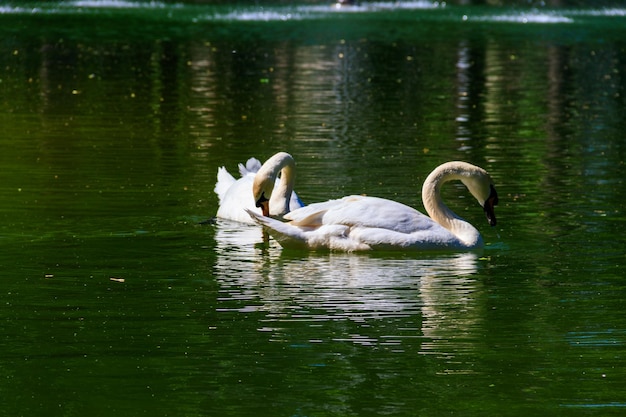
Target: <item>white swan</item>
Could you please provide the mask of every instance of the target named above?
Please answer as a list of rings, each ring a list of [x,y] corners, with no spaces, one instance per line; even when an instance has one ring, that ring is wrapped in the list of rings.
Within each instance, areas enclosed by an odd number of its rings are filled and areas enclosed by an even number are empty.
[[[452,180],[460,180],[483,207],[491,226],[497,224],[493,208],[498,202],[498,196],[489,174],[481,168],[465,162],[453,161],[440,165],[425,180],[422,190],[423,205],[431,218],[406,205],[386,199],[356,195],[314,204],[295,210],[283,217],[291,222],[282,222],[248,210],[249,215],[257,222],[266,227],[270,234],[285,248],[315,249],[326,249],[348,251],[377,250],[388,250],[475,249],[483,246],[482,237],[476,228],[452,212],[441,200],[440,189],[443,183]]]
[[[302,207],[302,203],[293,191],[293,187],[295,179],[295,161],[289,153],[279,152],[267,160],[263,165],[255,158],[250,158],[245,165],[239,164],[241,178],[236,179],[223,167],[218,168],[217,181],[214,190],[219,200],[219,206],[216,217],[246,223],[255,223],[245,210],[250,210],[265,216],[282,216],[292,210]],[[263,196],[263,201],[258,202],[254,195]],[[257,189],[261,191],[253,191]]]

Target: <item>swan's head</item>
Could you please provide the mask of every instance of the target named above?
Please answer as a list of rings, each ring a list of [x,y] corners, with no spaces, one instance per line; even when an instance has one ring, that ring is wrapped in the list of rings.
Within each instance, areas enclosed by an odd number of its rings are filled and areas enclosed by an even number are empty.
[[[272,202],[274,214],[280,214],[289,212],[289,201],[293,188],[295,162],[291,155],[285,152],[278,152],[267,160],[256,173],[254,178],[252,190],[256,207],[261,208],[264,216],[270,216],[270,200],[272,196],[279,173],[281,173],[281,181],[276,190],[276,196]]]
[[[261,208],[263,216],[270,216],[270,200],[274,187],[275,179],[261,174],[263,172],[258,172],[254,179],[252,190],[255,203],[255,206]]]
[[[483,208],[485,212],[490,225],[495,226],[497,222],[496,221],[495,212],[494,208],[498,203],[498,196],[495,188],[492,183],[490,186],[490,192],[488,197],[483,204]]]
[[[496,219],[494,207],[498,204],[498,196],[492,180],[489,174],[481,168],[473,166],[473,169],[469,172],[469,176],[461,178],[461,180],[466,186],[470,192],[477,200],[484,210],[490,225],[495,227],[496,223]]]

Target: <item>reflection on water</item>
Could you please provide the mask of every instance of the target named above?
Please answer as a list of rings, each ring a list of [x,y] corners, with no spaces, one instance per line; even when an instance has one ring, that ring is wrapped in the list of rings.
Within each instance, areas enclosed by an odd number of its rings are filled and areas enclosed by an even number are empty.
[[[218,255],[215,266],[215,276],[220,287],[218,311],[243,313],[260,312],[259,331],[268,332],[271,340],[286,340],[282,326],[290,321],[320,326],[329,321],[349,321],[362,330],[355,334],[335,334],[327,339],[317,338],[316,343],[345,341],[372,346],[384,345],[402,349],[404,340],[417,340],[422,344],[418,352],[451,360],[458,352],[471,351],[477,335],[481,330],[480,317],[475,311],[476,274],[478,267],[478,254],[467,253],[418,258],[339,253],[285,253],[274,243],[266,244],[260,227],[221,222],[216,227],[215,235]],[[388,322],[401,318],[411,318],[416,324],[415,328],[387,328],[383,335],[367,334],[373,321]]]

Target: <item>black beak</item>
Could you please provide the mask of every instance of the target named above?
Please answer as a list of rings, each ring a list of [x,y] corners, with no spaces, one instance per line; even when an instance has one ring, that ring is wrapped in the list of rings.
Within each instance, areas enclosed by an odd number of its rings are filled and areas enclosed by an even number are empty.
[[[265,196],[263,192],[255,204],[257,208],[258,207],[262,208],[262,212],[263,216],[269,217],[269,200]]]
[[[483,207],[490,225],[495,226],[497,222],[496,220],[494,208],[498,203],[498,196],[494,186],[492,184],[490,194]]]

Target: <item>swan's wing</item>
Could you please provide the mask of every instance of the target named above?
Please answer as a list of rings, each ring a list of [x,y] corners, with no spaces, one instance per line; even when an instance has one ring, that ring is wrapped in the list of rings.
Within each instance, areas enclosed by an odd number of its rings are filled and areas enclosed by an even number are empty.
[[[214,191],[217,195],[221,205],[228,190],[236,181],[234,177],[227,171],[225,167],[221,166],[223,167],[218,168],[217,177],[217,181],[215,186]]]
[[[249,215],[258,223],[263,226],[269,233],[282,247],[290,249],[331,249],[354,250],[358,248],[344,248],[334,247],[330,242],[334,240],[345,241],[345,237],[349,227],[342,225],[323,225],[318,228],[310,228],[294,226],[293,223],[287,223],[268,217],[262,215],[250,210],[246,210]]]
[[[372,249],[377,250],[439,250],[452,249],[462,247],[458,238],[449,231],[438,224],[434,223],[428,224],[426,228],[407,233],[386,229],[357,227],[350,230],[348,238]]]
[[[252,185],[254,177],[254,173],[249,173],[237,180],[234,180],[221,199],[217,213],[217,217],[230,220],[246,223],[253,223],[252,219],[246,213],[243,209],[255,210],[259,210],[255,205],[255,203],[252,192]]]
[[[323,222],[324,214],[326,213],[325,209],[320,211],[312,211],[309,215],[305,217],[299,216],[298,220],[292,220],[290,223],[291,226],[307,229],[313,229],[318,228],[324,225]]]
[[[336,200],[330,200],[323,202],[309,204],[308,206],[303,206],[295,210],[292,210],[284,216],[284,219],[293,221],[295,223],[307,227],[315,226],[307,224],[307,218],[315,219],[315,223],[320,223],[322,222],[317,220],[328,210],[342,205],[342,199],[338,199]]]
[[[436,225],[434,221],[411,207],[394,201],[375,197],[355,195],[319,203],[315,203],[291,212],[284,217],[288,220],[292,220],[294,224],[303,227],[318,227],[322,224],[327,225],[338,224],[353,227],[375,228],[403,233],[411,233],[422,230],[426,230]]]
[[[436,222],[411,207],[405,205],[391,200],[373,197],[363,197],[362,199],[353,201],[346,205],[342,211],[328,212],[328,221],[345,223],[349,222],[352,226],[357,227],[380,229],[392,231],[407,234],[420,230],[429,229]]]
[[[249,158],[245,166],[241,163],[238,164],[238,166],[241,177],[243,177],[250,173],[254,173],[258,172],[262,165],[260,161],[258,159],[254,158]]]

